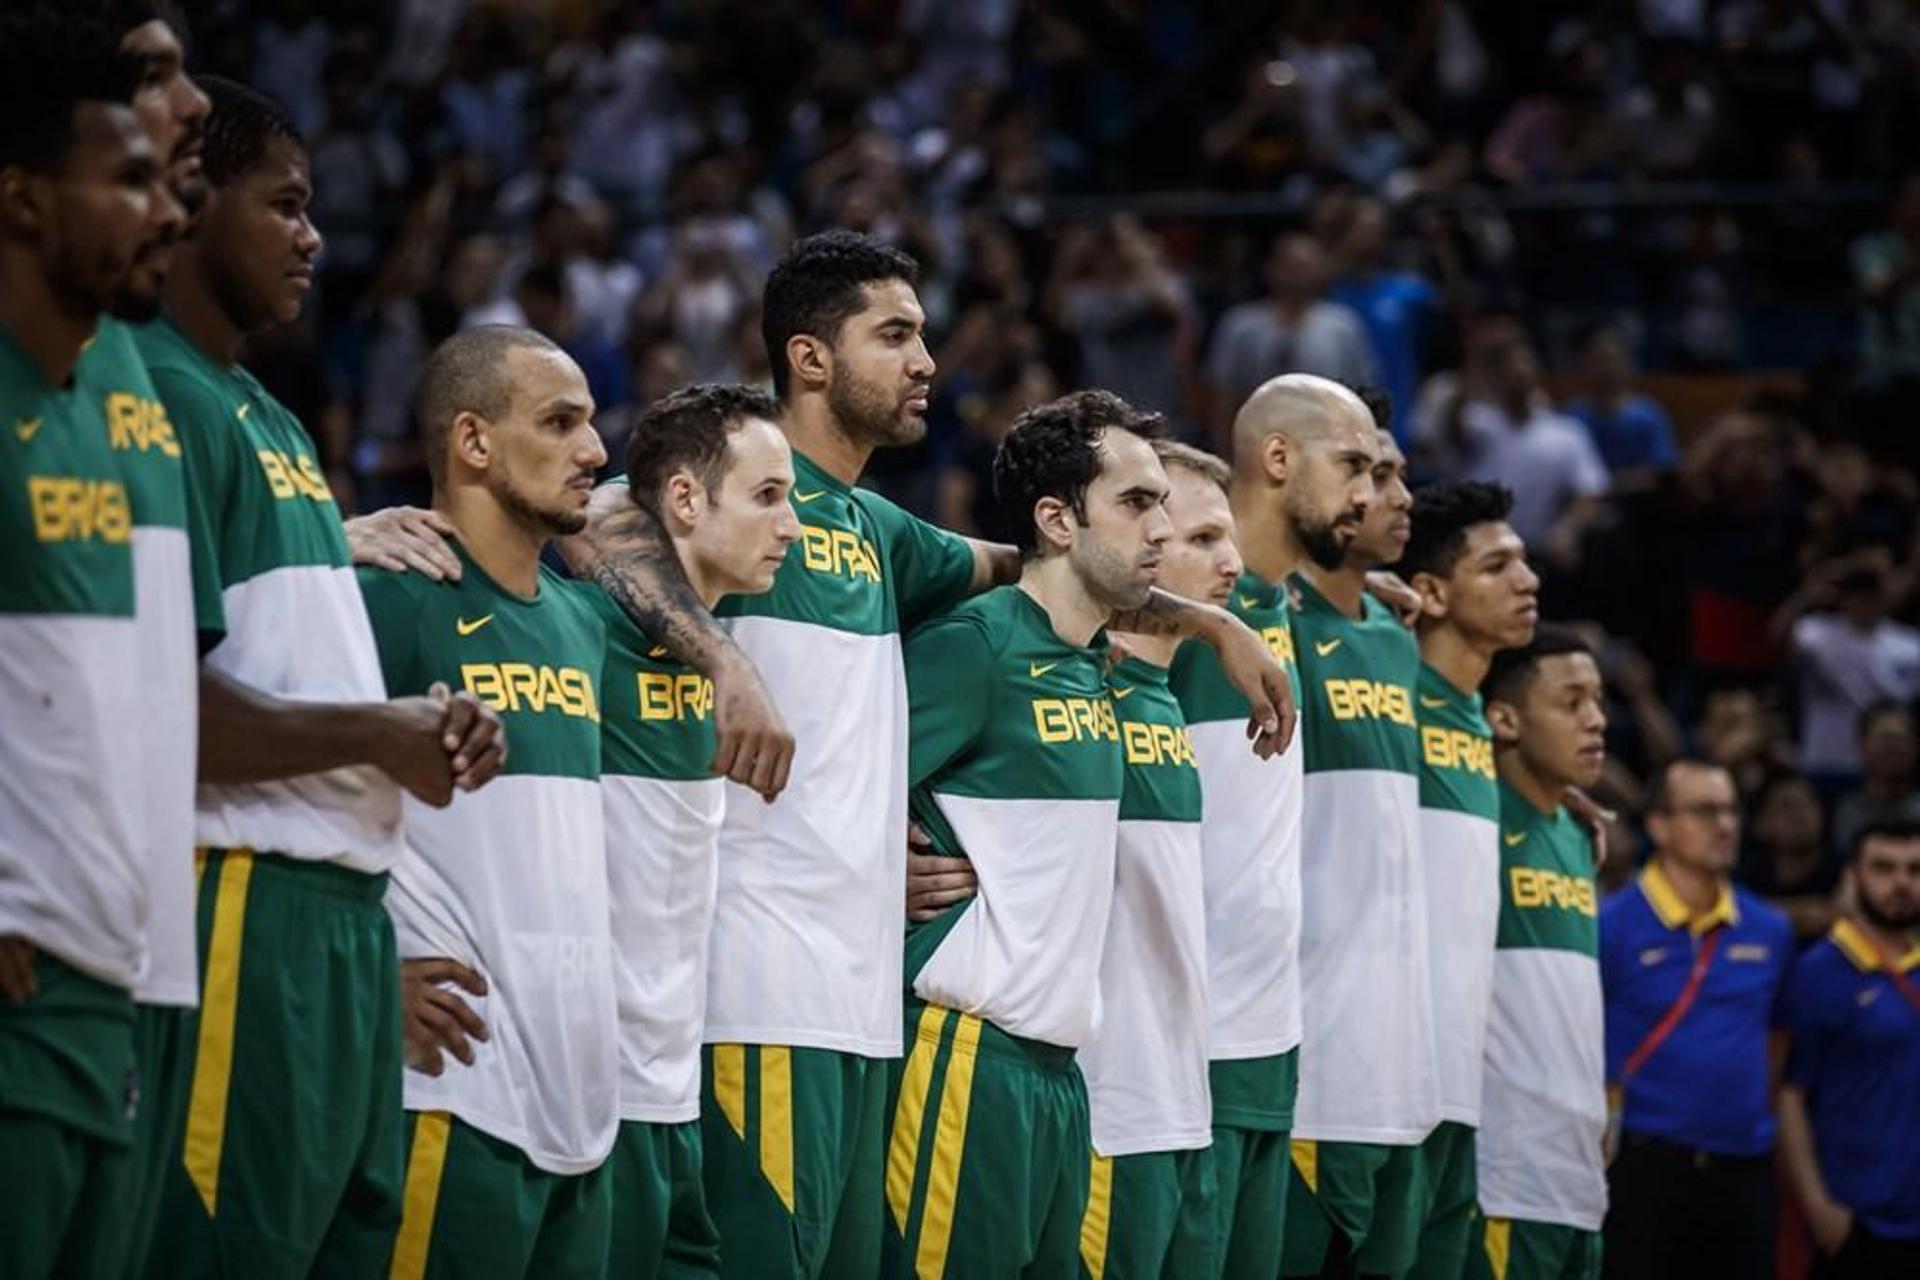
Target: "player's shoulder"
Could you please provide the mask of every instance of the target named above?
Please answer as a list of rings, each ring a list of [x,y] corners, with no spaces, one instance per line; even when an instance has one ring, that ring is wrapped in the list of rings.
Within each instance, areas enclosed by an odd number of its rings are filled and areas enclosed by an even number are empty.
[[[1742,920],[1750,920],[1752,931],[1770,936],[1775,942],[1783,944],[1786,948],[1784,959],[1792,959],[1794,933],[1791,923],[1784,913],[1750,890],[1736,884],[1732,889],[1737,910]]]
[[[371,609],[377,605],[398,607],[403,605],[422,606],[437,595],[446,593],[450,584],[433,580],[419,573],[408,570],[394,570],[372,565],[356,565],[353,571],[363,599]]]
[[[1022,631],[1023,618],[1020,607],[1023,602],[1031,606],[1014,586],[1000,586],[968,598],[918,624],[908,636],[909,644],[938,642],[944,645],[973,643],[987,652],[995,654],[1005,651]]]
[[[1825,988],[1859,971],[1830,933],[1799,951],[1792,964],[1794,991],[1808,994],[1815,988]]]

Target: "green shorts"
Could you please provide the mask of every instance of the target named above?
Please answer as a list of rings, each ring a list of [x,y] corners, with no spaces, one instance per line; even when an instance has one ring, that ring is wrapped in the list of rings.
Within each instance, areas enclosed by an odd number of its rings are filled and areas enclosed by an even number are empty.
[[[339,867],[235,849],[207,851],[200,871],[198,921],[202,988],[180,1156],[171,1162],[148,1266],[151,1274],[263,1278],[322,1274],[371,1275],[383,1268],[399,1224],[404,1157],[398,964],[393,932],[381,900],[387,879]]]
[[[606,1273],[610,1280],[649,1280],[653,1277],[707,1277],[719,1275],[720,1236],[707,1209],[702,1173],[702,1136],[698,1119],[681,1123],[624,1122],[608,1164],[613,1205],[609,1259]]]
[[[1288,1193],[1283,1271],[1286,1276],[1319,1276],[1330,1250],[1344,1250],[1360,1273],[1399,1276],[1412,1266],[1417,1253],[1422,1216],[1420,1147],[1297,1140],[1291,1141],[1292,1184]]]
[[[1441,1123],[1419,1148],[1423,1222],[1418,1241],[1416,1261],[1409,1275],[1420,1280],[1459,1280],[1478,1226],[1476,1128],[1447,1120]]]
[[[22,1005],[0,1003],[0,1187],[0,1275],[28,1277],[55,1275],[115,1276],[122,1264],[132,1207],[122,1193],[134,1135],[137,1086],[133,1002],[126,992],[85,974],[43,951],[35,959],[38,994]]]
[[[404,1217],[392,1245],[390,1267],[362,1274],[400,1280],[477,1277],[537,1277],[541,1280],[597,1280],[606,1275],[612,1214],[612,1178],[606,1165],[582,1175],[559,1175],[536,1168],[517,1147],[493,1137],[444,1112],[407,1112],[407,1151]]]
[[[702,1156],[707,1201],[723,1242],[721,1274],[742,1277],[832,1277],[877,1275],[882,1231],[880,1214],[888,1061],[817,1048],[724,1044],[703,1047]]]
[[[1183,1203],[1176,1227],[1167,1275],[1182,1280],[1231,1280],[1243,1276],[1276,1277],[1280,1274],[1283,1234],[1290,1177],[1290,1144],[1288,1132],[1215,1126],[1211,1148],[1201,1153],[1211,1166],[1211,1195]]]
[[[1477,1219],[1480,1237],[1470,1250],[1464,1274],[1468,1280],[1598,1280],[1601,1274],[1602,1234],[1565,1225],[1513,1219]]]
[[[886,1167],[887,1273],[936,1280],[940,1277],[1072,1277],[1078,1274],[1081,1230],[1089,1190],[1090,1148],[1086,1091],[1072,1050],[1012,1036],[976,1017],[909,1001],[908,1056],[900,1067]]]
[[[1183,1215],[1210,1216],[1215,1195],[1214,1168],[1206,1148],[1177,1151],[1142,1153],[1109,1158],[1094,1154],[1091,1159],[1088,1200],[1080,1231],[1081,1275],[1089,1280],[1158,1280],[1173,1262],[1176,1231]]]

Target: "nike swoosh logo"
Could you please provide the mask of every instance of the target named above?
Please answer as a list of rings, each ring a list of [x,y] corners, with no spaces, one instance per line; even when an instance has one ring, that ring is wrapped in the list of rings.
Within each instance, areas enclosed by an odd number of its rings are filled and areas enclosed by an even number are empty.
[[[802,493],[796,490],[792,495],[794,502],[804,505],[810,503],[823,496],[827,492],[823,490],[810,493]]]
[[[1060,664],[1056,662],[1047,664],[1030,663],[1029,672],[1030,678],[1038,678],[1044,676]]]
[[[463,618],[456,618],[456,631],[461,637],[469,636],[492,621],[495,616],[491,613],[470,622]]]
[[[667,656],[669,651],[665,645],[658,645],[650,649],[646,656],[650,659],[659,659]]]
[[[1136,687],[1128,687],[1124,688],[1115,688],[1111,690],[1111,695],[1114,700],[1123,700],[1136,691]]]
[[[29,442],[40,430],[43,424],[42,418],[37,416],[29,419],[22,419],[17,422],[15,427],[18,438],[22,442]]]
[[[250,403],[240,405],[236,412],[236,418],[243,421],[249,414],[251,407]]]
[[[1666,954],[1666,948],[1661,947],[1643,949],[1639,954],[1639,960],[1643,967],[1649,967],[1659,963],[1663,960]]]
[[[1340,647],[1343,642],[1338,638],[1323,642],[1316,642],[1314,646],[1317,655],[1323,657],[1328,656]]]
[[[1450,705],[1446,698],[1434,698],[1422,694],[1420,701],[1422,706],[1429,709],[1441,709]]]
[[[1238,597],[1239,604],[1242,608],[1251,609],[1257,607],[1259,603],[1258,598],[1244,595]]]
[[[1508,848],[1516,847],[1526,840],[1528,833],[1524,832],[1519,832],[1515,833],[1507,833],[1504,837],[1504,842]]]
[[[1879,997],[1880,989],[1876,987],[1866,989],[1859,992],[1856,998],[1858,1005],[1864,1007],[1873,1003]]]

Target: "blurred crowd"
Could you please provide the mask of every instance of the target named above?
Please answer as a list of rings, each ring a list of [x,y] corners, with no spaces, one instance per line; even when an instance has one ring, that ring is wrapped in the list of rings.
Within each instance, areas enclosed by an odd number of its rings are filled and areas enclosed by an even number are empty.
[[[1347,0],[1265,5],[1179,0],[399,0],[388,4],[218,0],[191,8],[196,67],[275,91],[309,134],[325,250],[318,305],[253,363],[314,429],[342,504],[364,510],[426,499],[427,477],[406,394],[431,347],[463,324],[526,322],[562,342],[588,373],[612,456],[636,410],[688,381],[767,381],[757,304],[764,272],[795,235],[833,225],[870,232],[915,254],[940,370],[927,443],[877,457],[868,482],[952,528],[995,535],[987,460],[1016,413],[1071,386],[1102,386],[1166,415],[1192,440],[1217,443],[1244,394],[1275,371],[1300,369],[1385,389],[1417,476],[1469,475],[1507,482],[1521,497],[1513,520],[1546,570],[1546,614],[1588,624],[1611,682],[1612,764],[1602,790],[1631,849],[1650,769],[1686,750],[1729,764],[1747,797],[1742,878],[1788,906],[1805,937],[1830,923],[1841,849],[1865,822],[1920,811],[1920,631],[1915,630],[1920,390],[1920,14],[1905,0],[1607,0],[1524,7],[1484,0]]]

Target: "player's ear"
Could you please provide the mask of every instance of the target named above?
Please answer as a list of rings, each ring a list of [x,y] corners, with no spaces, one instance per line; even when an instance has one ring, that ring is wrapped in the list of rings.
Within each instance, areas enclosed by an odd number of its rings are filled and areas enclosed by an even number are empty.
[[[681,523],[692,525],[706,509],[707,497],[704,487],[688,470],[674,471],[663,487],[661,505],[664,511],[669,512]]]
[[[1276,485],[1286,484],[1298,463],[1292,441],[1284,433],[1275,432],[1264,439],[1258,449],[1262,470],[1268,479]]]
[[[1033,516],[1040,544],[1044,547],[1050,546],[1058,550],[1064,550],[1072,545],[1075,520],[1070,504],[1057,497],[1047,496],[1037,500],[1034,507]]]
[[[457,412],[450,426],[448,446],[450,455],[472,471],[484,471],[488,468],[492,455],[489,425],[485,419],[470,409]]]
[[[1438,621],[1445,618],[1448,610],[1447,585],[1443,580],[1430,573],[1416,571],[1409,583],[1421,598],[1421,616]]]
[[[1519,741],[1520,733],[1519,715],[1516,708],[1504,701],[1487,701],[1484,710],[1489,727],[1493,730],[1494,740],[1497,745],[1511,747]]]
[[[9,233],[24,239],[36,235],[44,222],[45,212],[41,206],[39,192],[32,173],[18,164],[0,168],[0,225]]]
[[[817,390],[826,386],[831,379],[833,354],[830,345],[816,335],[800,333],[788,337],[785,352],[791,380],[808,389]]]

